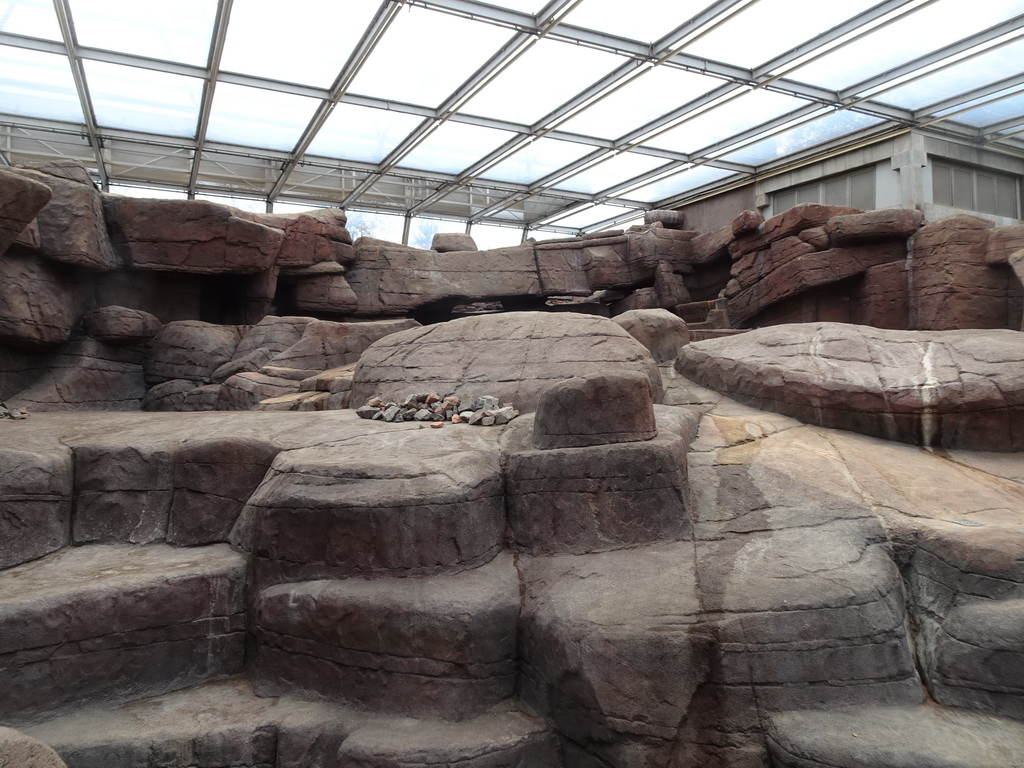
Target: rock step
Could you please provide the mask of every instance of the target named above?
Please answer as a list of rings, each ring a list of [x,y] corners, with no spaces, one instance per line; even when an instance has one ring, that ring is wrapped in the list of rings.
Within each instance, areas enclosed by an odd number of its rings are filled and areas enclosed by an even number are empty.
[[[110,768],[224,766],[239,768],[409,768],[448,765],[463,768],[546,768],[559,765],[557,741],[542,722],[514,711],[492,711],[468,722],[455,723],[371,715],[331,703],[302,701],[291,698],[257,696],[246,678],[232,678],[114,707],[93,707],[23,729],[25,734],[52,747],[71,768]]]
[[[837,711],[794,711],[771,715],[768,730],[769,751],[777,768],[939,768],[1021,768],[1024,764],[1024,723],[968,711],[927,706],[869,707]]]
[[[338,754],[337,768],[438,768],[442,766],[454,768],[555,768],[562,765],[558,740],[539,720],[513,711],[487,713],[473,720],[458,723],[403,719],[377,719],[358,729],[342,744]]]
[[[138,546],[115,544],[68,548],[0,573],[0,723],[31,722],[89,702],[121,701],[158,694],[240,672],[244,658],[244,558],[223,544],[183,549],[161,544]]]
[[[957,607],[947,615],[936,640],[934,667],[931,682],[936,698],[947,704],[981,710],[1017,718],[1024,718],[1024,599],[973,602]]]
[[[255,682],[259,694],[302,696],[330,699],[367,709],[409,715],[460,719],[479,714],[513,695],[516,687],[516,643],[519,608],[519,582],[512,556],[506,553],[484,566],[462,574],[415,578],[326,580],[281,584],[262,591],[256,604]]]
[[[746,333],[752,329],[738,329],[718,328],[712,327],[702,328],[700,324],[688,325],[691,333],[691,342],[701,341],[726,337]]]

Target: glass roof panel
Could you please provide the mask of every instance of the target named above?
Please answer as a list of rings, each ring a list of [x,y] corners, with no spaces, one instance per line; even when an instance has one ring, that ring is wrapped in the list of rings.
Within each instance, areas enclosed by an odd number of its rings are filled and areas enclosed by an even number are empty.
[[[69,0],[78,44],[84,46],[129,53],[152,58],[204,66],[208,59],[217,4],[208,0],[177,0],[170,6],[163,0]]]
[[[878,95],[877,100],[907,109],[916,110],[1002,79],[1020,68],[1020,62],[1024,61],[1024,39],[1000,47],[918,79],[900,87]]]
[[[208,140],[290,151],[296,144],[320,101],[308,97],[227,83],[219,83],[215,90],[207,134]]]
[[[0,112],[11,114],[82,123],[84,119],[68,60],[65,56],[0,45]]]
[[[522,228],[480,224],[475,222],[472,226],[470,233],[479,250],[484,250],[521,245],[523,233]]]
[[[493,0],[488,4],[535,15],[547,4],[547,0]]]
[[[97,124],[102,126],[160,134],[191,137],[195,136],[204,83],[201,79],[86,59],[83,63]]]
[[[936,113],[940,116],[949,115],[951,120],[979,128],[989,125],[1024,116],[1024,91],[1018,86],[944,111]],[[973,104],[978,104],[977,108],[969,109]]]
[[[255,194],[266,194],[279,174],[280,161],[275,162],[267,159],[241,157],[204,149],[201,156],[198,180],[199,186],[208,191],[215,191],[210,187],[218,187],[222,193],[226,190]]]
[[[189,181],[193,154],[192,150],[178,149],[160,149],[144,144],[107,138],[104,146],[109,178],[117,180],[142,183],[152,182],[167,186],[177,186],[184,187]]]
[[[516,135],[511,132],[449,121],[439,127],[400,162],[403,167],[416,168],[443,173],[457,174],[505,143]]]
[[[557,187],[589,194],[593,194],[617,185],[669,162],[665,159],[636,153],[620,153],[577,174],[557,184]]]
[[[349,90],[354,93],[432,107],[438,106],[482,65],[512,35],[507,29],[413,6],[407,6],[402,9],[353,82]]]
[[[798,98],[760,89],[748,91],[737,97],[705,112],[645,142],[653,146],[685,153],[692,153],[806,105],[808,102]]]
[[[788,75],[794,79],[836,90],[841,90],[999,23],[1024,12],[1024,0],[987,0],[983,3],[972,0],[938,0],[892,23],[879,27],[862,38],[799,68]]]
[[[561,218],[547,222],[553,225],[577,228],[585,228],[616,217],[632,213],[636,209],[630,209],[619,206],[601,204],[588,207]]]
[[[840,2],[823,3],[819,0],[758,0],[683,49],[685,53],[751,68],[768,61],[805,42],[820,35],[857,14],[877,4],[879,0],[844,0]]]
[[[610,139],[616,139],[662,115],[671,108],[688,102],[723,84],[721,80],[692,73],[666,66],[659,66],[636,78],[577,115],[559,125],[559,130]]]
[[[769,162],[840,137],[882,122],[882,118],[871,116],[848,110],[840,110],[799,125],[758,142],[749,145],[737,151],[724,155],[721,159],[747,165],[759,166]]]
[[[655,202],[673,197],[688,191],[733,175],[733,171],[706,166],[694,167],[631,191],[624,192],[624,197],[643,202]]]
[[[371,2],[338,2],[334,0],[303,0],[301,13],[282,13],[279,0],[246,0],[233,5],[221,63],[221,69],[285,81],[328,88],[334,81],[377,10],[379,4]]]
[[[549,113],[581,90],[598,80],[626,61],[623,57],[605,52],[545,39],[535,44],[460,109],[465,113],[523,123],[532,124]]]
[[[581,4],[568,14],[563,21],[568,24],[587,28],[614,35],[648,43],[656,41],[689,19],[695,13],[701,10],[706,3],[683,2],[660,0],[630,0],[627,7],[619,0],[584,0]]]
[[[525,147],[483,173],[484,177],[524,184],[529,184],[584,156],[594,150],[592,146],[548,138],[541,138],[528,143]]]
[[[346,210],[348,219],[346,227],[353,238],[364,237],[371,237],[397,243],[401,243],[404,224],[403,216],[364,211]]]
[[[124,184],[111,183],[108,191],[112,194],[141,198],[162,199],[187,199],[187,193],[183,190],[176,190],[136,186]]]
[[[0,0],[0,32],[22,35],[52,40],[61,40],[62,36],[53,5],[52,0]]]
[[[382,160],[410,133],[423,121],[423,117],[392,111],[371,108],[341,103],[337,105],[310,145],[307,154],[365,162],[376,163]]]

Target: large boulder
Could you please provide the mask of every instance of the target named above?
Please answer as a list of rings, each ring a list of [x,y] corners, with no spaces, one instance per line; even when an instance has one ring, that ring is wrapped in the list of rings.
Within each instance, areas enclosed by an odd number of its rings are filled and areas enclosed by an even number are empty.
[[[290,346],[271,357],[266,365],[307,371],[309,375],[356,362],[364,351],[374,343],[392,334],[411,329],[418,329],[419,323],[410,319],[393,319],[370,322],[348,323],[314,320],[307,324],[300,338]]]
[[[48,185],[37,180],[26,177],[4,169],[0,169],[0,255],[4,252],[7,248],[31,222],[39,211],[51,199],[52,191]]]
[[[192,321],[177,321],[166,324],[155,338],[145,365],[146,380],[151,383],[160,383],[176,379],[186,379],[200,383],[210,383],[214,372],[225,363],[232,359],[244,329],[234,325],[218,325],[196,320]]]
[[[674,361],[680,348],[690,342],[690,332],[685,321],[666,309],[655,308],[642,310],[631,310],[615,316],[613,320],[646,347],[658,363],[664,363]]]
[[[266,214],[253,216],[257,222],[283,231],[284,237],[276,262],[280,268],[304,267],[323,262],[345,264],[350,263],[354,257],[351,236],[346,228],[347,216],[342,209],[331,208],[310,211],[294,214]]]
[[[0,313],[0,341],[22,346],[52,346],[68,340],[77,320],[76,306],[78,299],[75,288],[59,266],[29,255],[18,255],[10,252],[0,257]]]
[[[113,249],[107,232],[100,192],[96,188],[85,169],[75,161],[57,161],[30,167],[15,168],[11,171],[52,189],[52,198],[38,213],[39,244],[38,252],[41,256],[70,265],[101,271],[117,269],[120,263]]]
[[[536,410],[541,394],[555,382],[580,374],[639,371],[650,379],[654,402],[661,401],[662,385],[656,363],[644,347],[617,324],[605,318],[571,313],[518,312],[464,318],[443,324],[407,330],[381,339],[364,352],[354,374],[351,402],[360,405],[376,394],[399,403],[410,395],[425,391],[454,392],[465,395],[492,395],[522,411]]]
[[[888,439],[928,446],[998,451],[1024,450],[1024,334],[1007,330],[976,330],[933,332],[893,331],[836,323],[813,323],[767,327],[735,336],[701,342],[682,347],[675,368],[692,380],[754,406],[786,414],[810,423],[856,431]]]
[[[4,768],[66,768],[66,764],[61,760],[60,756],[45,744],[16,730],[0,726],[0,765]]]
[[[142,199],[109,195],[104,198],[105,208],[115,246],[132,268],[207,274],[251,274],[265,271],[274,265],[285,236],[283,231],[258,222],[255,216],[221,204],[197,200]]]
[[[113,344],[132,344],[152,339],[159,331],[162,324],[155,316],[145,311],[117,306],[107,306],[92,311],[83,318],[83,326],[86,333],[97,340]]]

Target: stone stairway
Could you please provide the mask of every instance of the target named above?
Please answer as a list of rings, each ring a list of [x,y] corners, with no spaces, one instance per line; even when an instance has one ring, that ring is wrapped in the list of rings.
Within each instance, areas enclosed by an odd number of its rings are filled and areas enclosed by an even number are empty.
[[[744,333],[747,329],[732,328],[728,316],[727,300],[723,298],[713,300],[685,303],[674,306],[674,312],[685,321],[690,332],[692,341],[699,341]]]

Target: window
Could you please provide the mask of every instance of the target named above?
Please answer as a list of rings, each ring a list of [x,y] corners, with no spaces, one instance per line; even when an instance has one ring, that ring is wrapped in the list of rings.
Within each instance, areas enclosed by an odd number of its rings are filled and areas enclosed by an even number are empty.
[[[938,162],[932,162],[933,203],[962,209],[988,213],[1011,218],[1018,218],[1020,213],[1019,200],[1019,181],[1017,177],[988,170],[975,169]]]
[[[798,204],[813,203],[848,206],[868,211],[875,207],[875,171],[872,167],[848,174],[826,178],[807,184],[779,191],[773,194],[773,213],[778,214]]]

